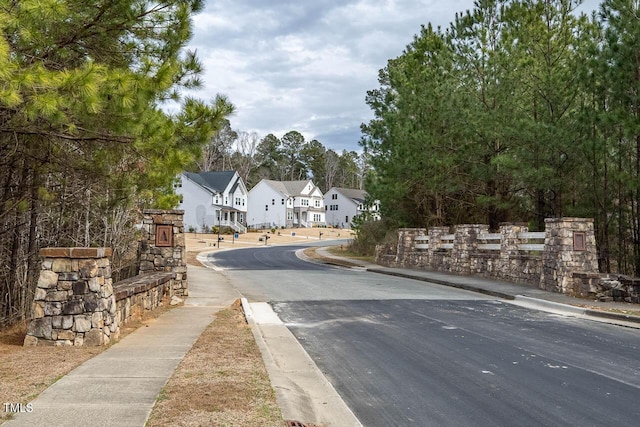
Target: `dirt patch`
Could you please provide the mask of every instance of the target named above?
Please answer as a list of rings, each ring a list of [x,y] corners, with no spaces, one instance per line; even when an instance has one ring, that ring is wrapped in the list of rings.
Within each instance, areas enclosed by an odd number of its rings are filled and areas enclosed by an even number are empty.
[[[191,252],[187,251],[187,264],[190,265],[200,267],[204,266],[197,259],[199,252],[193,251]]]
[[[184,358],[159,396],[148,423],[147,427],[176,426],[275,426],[282,427],[284,423],[259,350],[238,301],[230,307],[217,313],[216,318],[205,330]]]
[[[25,405],[34,399],[49,386],[87,360],[104,351],[108,347],[63,347],[33,346],[23,347],[23,342],[26,334],[27,324],[22,323],[0,331],[0,396],[0,403],[20,403]],[[121,327],[121,339],[138,328],[154,320],[172,307],[161,307],[153,311],[144,313],[143,318]],[[0,424],[12,417],[11,413],[0,410]]]

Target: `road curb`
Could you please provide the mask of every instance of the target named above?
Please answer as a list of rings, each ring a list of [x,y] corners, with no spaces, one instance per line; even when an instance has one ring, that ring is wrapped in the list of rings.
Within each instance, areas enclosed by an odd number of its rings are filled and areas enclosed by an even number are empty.
[[[512,301],[517,300],[537,305],[542,308],[569,312],[573,314],[626,322],[636,323],[640,324],[640,316],[631,315],[586,308],[537,298],[527,297],[523,295],[514,295],[499,291],[491,290],[470,285],[439,279],[422,277],[413,274],[366,267],[365,270],[369,272],[410,279],[452,287]],[[333,257],[329,258],[324,255],[321,260],[310,260],[313,262],[320,262],[324,264],[342,267],[354,267],[345,263],[341,263],[339,257]]]
[[[609,312],[599,310],[589,309],[585,309],[585,314],[589,316],[597,317],[615,320],[618,320],[640,324],[640,316],[629,315],[621,313]]]
[[[267,315],[265,324],[265,313],[259,310],[255,312],[246,298],[241,298],[242,306],[256,342],[259,348],[280,408],[285,419],[308,419],[320,424],[362,427],[362,425],[331,383],[321,371],[289,329],[278,319],[278,323],[270,322]],[[297,421],[295,425],[305,425]]]
[[[555,302],[537,298],[529,297],[522,295],[515,295],[515,301],[519,302],[523,302],[534,305],[542,309],[543,308],[571,313],[577,315],[585,315],[587,310],[584,308],[562,303]]]
[[[469,285],[454,283],[444,280],[420,277],[415,275],[372,268],[367,268],[366,271],[398,277],[406,278],[426,282],[433,283],[479,293],[490,296],[492,296],[509,300],[514,300],[515,296],[503,292],[479,288]]]

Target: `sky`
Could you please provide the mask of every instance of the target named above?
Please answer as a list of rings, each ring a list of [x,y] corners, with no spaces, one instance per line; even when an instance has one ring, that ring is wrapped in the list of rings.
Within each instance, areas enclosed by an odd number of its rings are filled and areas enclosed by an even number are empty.
[[[211,101],[217,93],[226,95],[237,109],[230,120],[233,130],[257,133],[261,138],[270,133],[280,137],[292,129],[301,132],[306,140],[317,139],[326,147],[340,152],[345,149],[359,151],[360,125],[372,119],[373,114],[365,102],[366,91],[380,87],[377,80],[379,70],[385,67],[388,60],[399,56],[424,24],[446,27],[454,20],[455,14],[473,7],[473,0],[207,0],[205,9],[194,17],[194,35],[187,49],[195,50],[204,66],[203,85],[193,96]]]

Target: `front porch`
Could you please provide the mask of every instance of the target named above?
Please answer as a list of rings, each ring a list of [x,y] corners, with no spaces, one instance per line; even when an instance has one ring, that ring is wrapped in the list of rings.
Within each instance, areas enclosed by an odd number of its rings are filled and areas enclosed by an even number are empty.
[[[323,210],[309,207],[310,208],[294,208],[293,217],[291,223],[293,227],[298,228],[321,227],[327,226],[324,220]]]
[[[240,211],[234,208],[222,207],[216,211],[216,215],[217,223],[218,227],[229,227],[235,231],[239,233],[246,233],[247,229],[245,223],[246,212]]]

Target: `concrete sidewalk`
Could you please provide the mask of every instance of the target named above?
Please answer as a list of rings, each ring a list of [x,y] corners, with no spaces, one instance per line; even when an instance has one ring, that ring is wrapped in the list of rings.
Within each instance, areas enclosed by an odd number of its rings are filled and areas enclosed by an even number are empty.
[[[204,268],[188,266],[190,295],[183,306],[174,308],[146,326],[138,329],[100,354],[87,361],[52,385],[32,401],[33,412],[16,414],[15,419],[3,424],[10,427],[23,426],[58,426],[62,427],[99,426],[122,426],[141,427],[145,425],[158,395],[173,373],[179,363],[203,331],[214,319],[218,311],[230,305],[241,296],[221,274],[211,280],[213,272]]]
[[[607,320],[625,326],[640,327],[640,305],[620,302],[604,302],[572,297],[567,295],[543,290],[526,285],[471,276],[464,276],[407,268],[389,268],[364,261],[344,258],[330,254],[326,248],[320,248],[316,251],[323,259],[325,263],[347,266],[357,266],[372,272],[423,281],[467,290],[509,300],[515,300],[516,303],[541,309],[563,311],[595,318]]]

